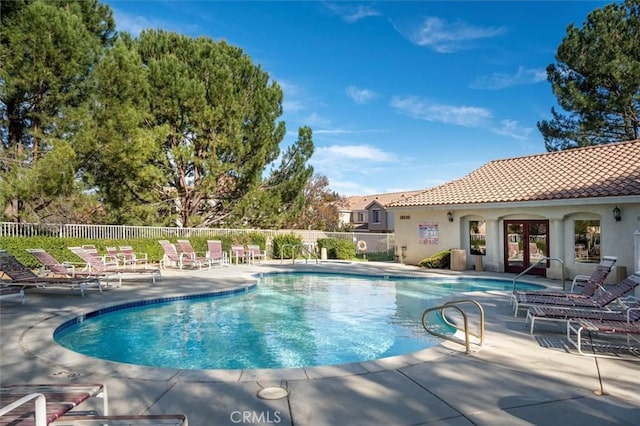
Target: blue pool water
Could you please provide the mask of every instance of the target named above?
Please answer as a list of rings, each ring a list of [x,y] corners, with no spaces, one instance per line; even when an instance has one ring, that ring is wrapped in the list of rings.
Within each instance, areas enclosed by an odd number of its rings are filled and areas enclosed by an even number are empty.
[[[439,298],[456,293],[472,291],[511,290],[512,282],[503,280],[439,278],[427,279],[375,277],[309,273],[267,274],[260,278],[255,290],[232,295],[160,301],[148,304],[130,304],[94,313],[64,324],[55,331],[54,338],[60,345],[83,354],[108,360],[147,366],[186,369],[288,368],[358,362],[414,352],[437,344],[438,340],[424,332],[420,322],[424,310],[435,305]]]

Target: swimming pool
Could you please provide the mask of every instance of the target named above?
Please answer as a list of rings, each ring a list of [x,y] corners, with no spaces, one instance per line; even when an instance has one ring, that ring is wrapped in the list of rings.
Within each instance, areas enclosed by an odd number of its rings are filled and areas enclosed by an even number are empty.
[[[156,367],[187,369],[231,369],[307,367],[365,361],[415,352],[438,344],[439,340],[425,333],[420,324],[421,313],[442,297],[461,292],[511,289],[512,281],[489,279],[375,277],[337,274],[297,273],[264,274],[252,290],[218,295],[205,295],[129,303],[90,313],[61,325],[54,333],[54,340],[62,346],[83,354],[112,361]]]

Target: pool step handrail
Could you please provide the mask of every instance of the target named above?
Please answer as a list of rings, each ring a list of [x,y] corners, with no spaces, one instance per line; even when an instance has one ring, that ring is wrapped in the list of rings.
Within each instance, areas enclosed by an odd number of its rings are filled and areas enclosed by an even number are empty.
[[[517,280],[542,262],[555,261],[559,262],[561,266],[561,272],[562,286],[564,291],[566,291],[565,282],[565,273],[564,262],[562,259],[553,257],[543,257],[520,273],[513,278],[513,292],[517,291],[516,290],[516,282]]]
[[[481,304],[474,300],[467,299],[451,301],[438,306],[426,309],[423,313],[421,321],[424,328],[429,334],[457,343],[464,344],[466,350],[465,353],[470,354],[470,349],[471,341],[470,337],[472,336],[478,339],[477,345],[482,346],[484,342],[485,326],[485,319],[484,310]],[[454,334],[452,335],[444,334],[430,328],[428,321],[428,314],[435,311],[439,311],[444,322],[455,329],[464,333],[464,342]],[[479,324],[477,334],[469,330],[469,319],[467,313],[463,308],[466,305],[474,306],[478,309],[479,315]],[[462,328],[457,324],[451,321],[446,314],[446,309],[455,309],[462,317]]]

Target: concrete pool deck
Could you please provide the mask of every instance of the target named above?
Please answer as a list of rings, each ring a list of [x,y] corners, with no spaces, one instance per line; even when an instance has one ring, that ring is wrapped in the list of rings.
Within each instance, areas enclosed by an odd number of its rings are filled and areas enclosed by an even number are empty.
[[[98,308],[129,301],[233,289],[254,283],[253,273],[291,270],[311,270],[384,275],[425,276],[431,274],[423,269],[397,264],[367,262],[355,263],[236,265],[204,271],[165,271],[154,287],[150,281],[124,280],[123,286],[100,293],[96,290],[86,290],[86,297],[80,297],[79,291],[27,289],[27,302],[23,306],[15,299],[0,301],[0,384],[39,383],[106,383],[111,414],[187,414],[190,425],[460,425],[510,425],[543,424],[584,425],[637,424],[640,417],[640,362],[580,356],[566,341],[564,325],[541,322],[531,336],[522,313],[515,319],[507,292],[476,293],[455,298],[471,298],[481,303],[486,313],[486,339],[482,347],[465,355],[463,346],[448,342],[417,353],[363,363],[296,369],[260,370],[180,370],[151,368],[104,361],[80,355],[62,348],[52,341],[51,331],[66,320]],[[261,389],[273,386],[288,389],[288,396],[280,399],[263,399],[256,396]],[[447,274],[488,276],[511,279],[513,275],[505,274],[441,271]],[[559,284],[527,276],[526,281]],[[78,408],[84,411],[93,407],[90,401]]]

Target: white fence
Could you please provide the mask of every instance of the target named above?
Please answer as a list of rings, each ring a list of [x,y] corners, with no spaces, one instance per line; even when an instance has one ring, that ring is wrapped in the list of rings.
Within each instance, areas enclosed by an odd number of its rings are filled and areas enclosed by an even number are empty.
[[[358,253],[393,253],[395,246],[395,234],[391,233],[335,232],[327,232],[315,230],[271,230],[247,229],[195,228],[161,227],[118,225],[51,224],[0,222],[0,237],[21,237],[48,236],[66,238],[106,239],[123,240],[174,237],[184,238],[195,237],[212,237],[218,235],[227,235],[253,233],[265,234],[268,243],[277,235],[294,233],[299,236],[304,243],[316,244],[318,239],[331,238],[353,241],[354,246],[366,247],[366,250],[359,250]],[[364,244],[357,244],[364,240]]]

